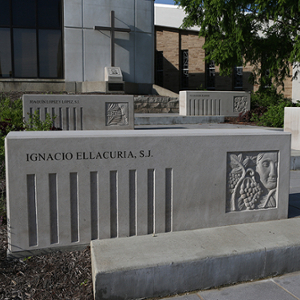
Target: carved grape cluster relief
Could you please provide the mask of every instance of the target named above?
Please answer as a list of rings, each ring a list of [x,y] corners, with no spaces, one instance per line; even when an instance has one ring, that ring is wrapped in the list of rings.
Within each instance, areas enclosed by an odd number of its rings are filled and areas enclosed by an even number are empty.
[[[248,104],[247,97],[241,96],[236,96],[238,97],[234,97],[233,106],[234,106],[233,109],[234,112],[239,112],[237,113],[246,112],[248,110],[247,107],[247,102]]]
[[[227,174],[227,212],[249,210],[273,208],[277,206],[277,195],[278,161],[278,152],[249,152],[247,153],[228,153]]]
[[[120,126],[128,125],[128,103],[106,103],[106,124],[107,126],[111,126],[115,125]]]

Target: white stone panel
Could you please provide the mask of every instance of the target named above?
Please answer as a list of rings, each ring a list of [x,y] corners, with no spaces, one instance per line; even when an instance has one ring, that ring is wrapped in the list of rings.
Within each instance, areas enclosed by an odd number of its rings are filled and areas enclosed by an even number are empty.
[[[141,0],[135,0],[135,9],[136,7],[135,17],[136,31],[140,31],[145,32],[152,34],[153,34],[154,30],[154,10],[153,1],[151,0],[139,1]]]
[[[291,148],[295,150],[300,150],[300,107],[285,107],[284,112],[284,131],[286,132],[290,132],[292,136],[291,137]]]
[[[121,68],[123,76],[123,80],[129,82],[134,82],[134,66],[136,63],[136,54],[134,51],[134,47],[136,42],[135,39],[135,35],[133,32],[129,33],[124,33],[120,32],[115,34],[115,65]]]
[[[110,65],[110,36],[109,32],[100,32],[95,30],[85,29],[84,32],[84,77],[85,81],[104,81],[104,71],[106,66]]]
[[[83,38],[83,34],[81,29],[65,28],[64,33],[65,34],[64,38],[65,52],[66,54],[64,59],[65,67],[65,77],[66,81],[83,81]]]
[[[295,76],[295,73],[297,70],[298,74],[297,78],[293,79],[292,84],[292,101],[295,102],[300,101],[300,70],[298,66],[296,68],[296,65],[293,69],[293,76]]]
[[[110,33],[106,31],[99,31],[87,29],[84,32],[85,55],[84,58],[84,71],[85,69],[84,77],[86,81],[105,81],[105,67],[110,66],[110,59],[111,55],[110,44]],[[133,49],[134,49],[133,33],[115,33],[115,65],[121,68],[123,76],[123,80],[131,82],[134,80],[134,53]]]
[[[139,83],[149,83],[151,84],[154,80],[153,76],[153,72],[149,72],[149,70],[154,70],[154,54],[153,52],[154,36],[150,34],[140,33],[136,32],[135,37],[136,35],[135,54],[135,77],[134,82]]]
[[[94,28],[94,26],[110,26],[110,11],[115,10],[115,26],[123,28],[132,28],[134,25],[134,0],[128,0],[124,1],[116,0],[85,0],[83,4],[84,17],[83,18],[83,26],[86,28]]]
[[[67,27],[78,27],[78,28],[82,27],[82,4],[83,0],[65,0],[64,3],[64,26]]]
[[[91,239],[117,237],[174,231],[180,231],[286,218],[288,210],[290,160],[290,134],[278,131],[250,129],[222,130],[209,130],[189,129],[191,130],[86,131],[32,132],[10,132],[6,138],[6,159],[9,232],[9,252],[15,253],[64,246],[74,246],[89,243]],[[50,206],[50,215],[42,219]],[[250,194],[244,198],[244,192]]]

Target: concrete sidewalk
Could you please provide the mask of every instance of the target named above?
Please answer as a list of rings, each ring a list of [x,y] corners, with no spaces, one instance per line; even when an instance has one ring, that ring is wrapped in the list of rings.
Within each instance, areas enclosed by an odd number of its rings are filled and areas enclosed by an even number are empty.
[[[181,296],[174,297],[166,299],[181,300],[250,300],[293,300],[297,299],[300,300],[300,272],[296,272],[281,276],[263,280],[247,283],[239,284],[232,286],[204,291],[200,291],[196,293],[191,293]]]

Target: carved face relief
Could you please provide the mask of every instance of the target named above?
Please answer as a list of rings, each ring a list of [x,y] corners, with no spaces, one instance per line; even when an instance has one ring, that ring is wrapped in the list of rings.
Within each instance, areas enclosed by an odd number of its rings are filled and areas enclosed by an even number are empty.
[[[266,152],[268,153],[261,153],[257,156],[257,160],[256,171],[260,176],[260,180],[264,187],[269,190],[273,189],[277,187],[277,166],[278,164],[277,153],[272,152],[270,153]]]
[[[227,176],[227,191],[226,212],[272,208],[277,206],[277,191],[278,169],[278,152],[258,152],[228,153]]]

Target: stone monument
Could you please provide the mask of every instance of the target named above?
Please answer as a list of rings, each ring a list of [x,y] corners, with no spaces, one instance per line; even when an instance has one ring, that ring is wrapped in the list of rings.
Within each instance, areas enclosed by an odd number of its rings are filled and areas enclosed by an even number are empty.
[[[67,130],[111,130],[134,129],[134,111],[133,96],[129,95],[41,95],[35,95],[29,94],[27,95],[23,95],[23,116],[26,122],[35,111],[37,111],[41,120],[45,120],[47,113],[50,117],[54,117],[53,126],[58,129]]]
[[[290,134],[271,130],[237,129],[228,130],[206,129],[160,130],[94,131],[10,132],[6,138],[7,197],[9,226],[9,252],[16,255],[27,251],[88,244],[91,240],[189,230],[286,218],[288,211],[290,158]],[[123,118],[121,112],[125,107],[112,103],[106,106],[110,113],[108,120],[112,126]]]
[[[250,105],[251,99],[249,92],[225,91],[180,91],[180,99],[179,114],[187,116],[208,115],[219,115],[227,117],[236,117],[240,114],[244,113],[250,109]]]

